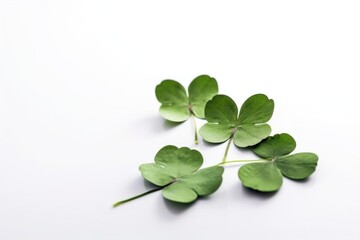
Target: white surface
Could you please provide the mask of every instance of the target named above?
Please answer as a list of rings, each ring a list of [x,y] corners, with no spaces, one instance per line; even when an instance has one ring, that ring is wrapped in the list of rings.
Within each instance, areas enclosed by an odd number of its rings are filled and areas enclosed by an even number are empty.
[[[359,121],[360,39],[360,1],[217,1],[119,1],[82,1],[0,0],[0,240],[99,239],[360,239],[359,219],[360,185]],[[239,105],[253,93],[264,93],[275,100],[276,108],[271,123],[274,133],[288,132],[294,136],[298,144],[297,151],[314,151],[321,157],[317,171],[308,181],[301,183],[285,180],[282,188],[277,194],[259,195],[244,189],[236,176],[238,167],[227,167],[222,187],[215,194],[188,207],[181,207],[164,201],[159,192],[111,210],[111,203],[142,192],[149,188],[144,182],[137,169],[139,164],[152,161],[157,150],[168,144],[195,147],[203,153],[207,167],[220,161],[226,145],[208,146],[201,141],[198,146],[194,146],[192,125],[190,121],[175,127],[168,127],[158,114],[158,104],[154,95],[154,88],[162,79],[173,78],[187,85],[195,76],[205,73],[217,78],[221,92],[233,97]],[[253,157],[232,147],[229,154],[230,160]]]

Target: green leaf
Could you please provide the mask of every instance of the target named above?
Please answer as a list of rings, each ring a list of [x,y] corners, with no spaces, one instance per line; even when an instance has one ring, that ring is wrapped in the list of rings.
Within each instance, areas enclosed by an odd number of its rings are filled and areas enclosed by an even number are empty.
[[[222,175],[224,171],[223,167],[216,166],[212,166],[214,167],[205,168],[198,171],[190,175],[186,175],[169,186],[163,189],[163,195],[166,199],[177,202],[183,203],[187,203],[192,202],[197,199],[198,196],[206,196],[211,194],[217,190],[221,184],[222,180]]]
[[[222,181],[223,167],[215,166],[198,170],[201,166],[203,162],[202,155],[196,150],[192,150],[186,147],[179,148],[169,145],[159,150],[155,157],[155,163],[142,164],[139,169],[144,178],[154,184],[163,187],[163,196],[169,200],[182,203],[188,203],[194,201],[200,196],[205,196],[211,194],[217,190],[221,184]]]
[[[297,154],[281,157],[275,160],[275,162],[277,166],[281,171],[283,175],[289,178],[297,180],[306,178],[310,176],[315,170],[317,165],[318,157],[316,154],[312,153],[299,153]]]
[[[270,120],[272,116],[274,108],[274,101],[263,94],[255,94],[247,99],[242,106],[239,115],[239,120],[238,118],[239,123],[245,124],[247,123],[249,124],[264,123]]]
[[[199,132],[202,137],[208,142],[213,143],[220,143],[225,141],[229,139],[231,136],[233,132],[234,128],[231,124],[214,124],[206,123],[200,128]]]
[[[187,147],[183,147],[179,149],[177,147],[170,145],[164,147],[156,154],[155,158],[155,162],[160,165],[166,168],[168,173],[175,177],[182,176],[193,172],[199,169],[203,163],[203,158],[200,152],[196,150],[191,150]]]
[[[238,175],[244,186],[256,190],[264,192],[270,192],[278,190],[282,184],[282,176],[279,170],[273,163],[269,162],[270,163],[253,163],[247,164],[241,167],[238,172]]]
[[[267,124],[255,125],[247,124],[243,124],[245,125],[240,125],[237,129],[234,135],[234,144],[239,147],[243,147],[252,146],[258,143],[265,138],[269,136],[271,132],[271,127]]]
[[[206,103],[214,97],[218,92],[218,85],[215,79],[207,75],[200,75],[191,82],[188,88],[189,96],[189,100],[191,108],[191,110],[197,118],[204,118],[205,116],[204,112]]]
[[[268,137],[271,132],[271,127],[266,122],[271,118],[274,108],[274,102],[265,95],[261,94],[256,94],[247,99],[242,106],[238,116],[238,109],[236,103],[229,97],[225,95],[217,95],[205,105],[205,117],[208,122],[200,130],[200,134],[206,142],[218,143],[226,141],[234,134],[234,144],[240,147],[246,147],[255,145],[265,138]]]
[[[189,86],[189,96],[187,96],[186,90],[181,84],[176,81],[172,80],[166,80],[162,81],[158,86],[157,84],[155,91],[157,99],[161,104],[160,111],[161,116],[170,121],[177,122],[181,122],[185,121],[190,117],[191,113],[195,116],[199,118],[204,118],[204,109],[207,102],[209,100],[218,93],[218,86],[216,80],[206,75],[200,75],[191,82]]]
[[[235,127],[236,125],[238,109],[236,103],[229,97],[225,95],[216,95],[206,104],[205,111],[206,120],[210,123],[219,124],[231,124]]]
[[[182,122],[188,119],[190,115],[190,111],[188,105],[189,105],[188,100],[185,89],[181,84],[173,80],[163,80],[156,88],[156,96],[159,102],[163,103],[160,108],[160,112],[161,116],[170,121],[177,122]]]
[[[140,165],[139,169],[143,177],[150,182],[158,186],[164,186],[166,185],[173,180],[173,176],[163,171],[164,167],[161,165],[153,163],[146,163],[148,164],[144,164]]]
[[[238,110],[236,104],[232,99],[225,95],[217,95],[206,104],[205,110],[206,120],[208,121],[200,130],[200,135],[207,141],[213,143],[218,143],[223,142],[229,139],[233,133],[236,126],[237,116]]]
[[[259,156],[266,159],[268,161],[264,163],[247,164],[239,169],[239,177],[245,186],[260,191],[275,191],[281,187],[281,182],[279,185],[279,176],[282,180],[282,175],[289,178],[298,180],[299,179],[303,179],[310,176],[316,169],[318,158],[316,154],[312,153],[299,153],[291,155],[287,155],[295,150],[296,143],[293,137],[286,133],[277,134],[264,140],[256,146],[252,148],[253,152]],[[275,171],[277,177],[275,177]]]
[[[273,158],[286,155],[289,154],[295,150],[296,146],[296,142],[293,137],[288,134],[284,133],[280,134],[277,134],[271,137],[269,137],[256,146],[252,149],[255,154],[263,158],[273,159]]]

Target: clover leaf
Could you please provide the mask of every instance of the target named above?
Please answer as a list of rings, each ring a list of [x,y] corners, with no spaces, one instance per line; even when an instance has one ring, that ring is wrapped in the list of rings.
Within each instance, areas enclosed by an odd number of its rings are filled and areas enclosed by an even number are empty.
[[[212,97],[218,93],[218,87],[217,83],[215,79],[207,75],[200,75],[193,80],[188,87],[188,91],[189,95],[188,96],[185,89],[179,82],[172,80],[166,80],[162,81],[158,86],[157,84],[155,91],[157,99],[161,104],[160,111],[161,116],[170,121],[175,122],[181,122],[185,121],[192,115],[198,118],[203,118],[205,117],[204,113],[205,105]]]
[[[274,108],[274,101],[263,94],[256,94],[247,99],[242,106],[238,116],[238,108],[235,102],[229,97],[225,95],[217,95],[205,105],[205,117],[208,122],[200,128],[200,134],[205,141],[213,143],[220,143],[233,138],[235,145],[239,147],[246,147],[255,145],[265,138],[268,137],[271,132],[271,127],[265,122],[269,121],[272,116]]]
[[[159,150],[155,157],[155,163],[148,163],[140,165],[139,169],[143,177],[148,181],[160,187],[145,193],[117,203],[114,206],[120,205],[124,203],[158,190],[162,190],[163,197],[174,202],[185,203],[189,203],[195,201],[200,196],[206,196],[215,192],[220,186],[222,182],[222,175],[224,171],[224,168],[219,166],[214,166],[198,170],[203,163],[203,158],[200,152],[196,150],[192,150],[186,147],[178,148],[172,145],[168,145]]]
[[[215,95],[218,93],[218,85],[215,79],[207,75],[200,75],[191,82],[188,88],[188,96],[185,89],[179,82],[172,80],[164,80],[158,85],[156,87],[155,91],[157,99],[161,104],[160,110],[160,115],[167,120],[174,122],[184,122],[191,116],[193,120],[195,133],[195,144],[198,144],[198,136],[196,122],[194,117],[201,118],[205,117],[204,111],[206,103]]]
[[[158,186],[166,186],[162,191],[165,198],[172,201],[184,203],[188,203],[194,201],[200,196],[206,196],[216,191],[219,187],[222,181],[223,167],[215,166],[198,170],[203,163],[203,158],[200,152],[196,150],[191,150],[186,147],[179,148],[170,145],[162,148],[155,156],[155,163],[144,164],[140,166],[140,170],[144,178],[150,182]]]
[[[253,147],[252,151],[266,161],[262,162],[252,163],[242,166],[239,170],[238,175],[244,186],[263,192],[269,192],[278,190],[282,184],[282,176],[292,179],[299,180],[309,177],[315,170],[317,165],[318,157],[316,154],[307,152],[288,155],[296,149],[296,143],[293,137],[285,133],[277,134],[272,137],[269,137],[257,145]]]

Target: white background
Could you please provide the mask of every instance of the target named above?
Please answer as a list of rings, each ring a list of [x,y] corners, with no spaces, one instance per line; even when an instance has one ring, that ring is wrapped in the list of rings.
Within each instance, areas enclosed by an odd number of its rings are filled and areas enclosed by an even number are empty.
[[[52,1],[0,0],[0,240],[103,239],[355,239],[360,239],[359,217],[360,211],[360,129],[359,125],[360,35],[360,1],[305,0],[301,1],[170,1],[72,0]],[[218,80],[221,92],[229,95],[240,105],[246,98],[255,93],[264,93],[275,100],[275,113],[270,123],[274,133],[289,132],[298,142],[297,152],[308,151],[317,153],[320,157],[318,169],[306,182],[284,181],[282,189],[275,194],[258,194],[243,188],[237,177],[238,166],[227,166],[221,188],[213,195],[186,207],[164,201],[159,191],[115,209],[110,208],[114,202],[145,191],[152,187],[144,182],[138,170],[139,164],[152,161],[158,149],[168,144],[199,149],[204,155],[206,167],[221,161],[226,144],[211,146],[201,141],[197,147],[193,143],[193,128],[191,120],[175,127],[166,123],[159,115],[154,89],[162,79],[173,78],[187,86],[193,78],[201,74],[209,74]],[[255,156],[231,146],[228,159],[247,159]]]

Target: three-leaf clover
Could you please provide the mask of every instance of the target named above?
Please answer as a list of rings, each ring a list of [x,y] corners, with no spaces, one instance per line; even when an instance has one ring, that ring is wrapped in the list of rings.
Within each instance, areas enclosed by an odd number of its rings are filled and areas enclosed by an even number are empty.
[[[293,137],[285,133],[277,134],[272,137],[269,137],[257,145],[252,149],[255,154],[265,160],[264,162],[251,163],[243,166],[239,170],[238,175],[244,186],[263,192],[269,192],[278,190],[282,184],[282,176],[292,179],[298,180],[306,178],[312,174],[316,169],[318,158],[316,154],[307,152],[288,155],[296,149],[296,143]]]
[[[205,118],[204,109],[206,104],[212,97],[218,93],[218,85],[215,79],[207,75],[200,75],[193,80],[190,84],[188,88],[189,95],[187,95],[185,88],[178,82],[174,80],[166,80],[162,81],[158,86],[157,84],[155,91],[158,101],[162,104],[160,108],[160,114],[166,119],[173,122],[181,122],[185,121],[189,118],[191,114],[199,118]]]
[[[123,203],[137,198],[158,190],[162,190],[163,197],[174,202],[185,203],[189,203],[195,201],[200,196],[206,196],[215,192],[220,186],[222,182],[222,175],[224,171],[224,167],[216,166],[205,168],[199,170],[203,163],[203,158],[200,152],[184,147],[178,148],[172,145],[168,145],[159,150],[155,157],[155,163],[150,163],[142,164],[139,169],[143,177],[148,181],[160,187],[143,194],[117,203],[113,206],[117,206]]]
[[[218,85],[215,79],[207,75],[200,75],[191,82],[188,88],[188,96],[185,89],[179,82],[172,80],[164,80],[158,85],[156,87],[155,91],[157,99],[161,104],[160,111],[161,116],[170,121],[175,122],[181,122],[185,121],[190,117],[204,118],[205,116],[204,111],[206,103],[215,95],[218,93]],[[195,131],[195,143],[197,143],[197,132],[195,120],[194,119]]]
[[[239,114],[238,113],[238,108],[235,102],[229,97],[225,95],[217,95],[205,105],[205,117],[208,122],[200,128],[200,134],[205,141],[213,143],[220,143],[233,138],[234,144],[239,147],[244,147],[253,146],[270,135],[271,131],[271,127],[265,122],[269,121],[272,116],[274,108],[274,101],[263,94],[257,94],[248,98],[241,107]]]

